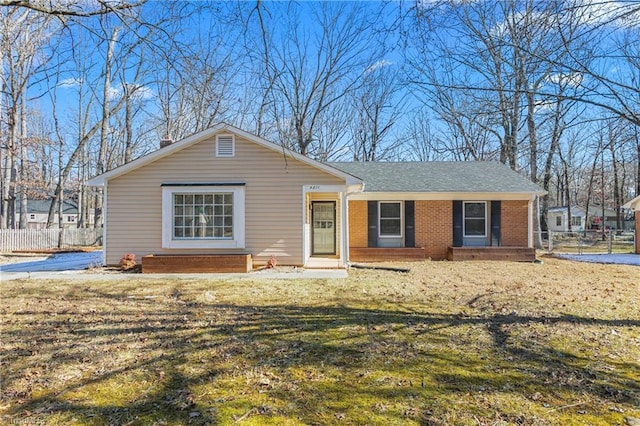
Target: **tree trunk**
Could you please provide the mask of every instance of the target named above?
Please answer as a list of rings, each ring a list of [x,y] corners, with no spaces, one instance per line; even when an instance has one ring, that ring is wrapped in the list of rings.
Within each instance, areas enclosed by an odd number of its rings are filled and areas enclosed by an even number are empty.
[[[27,151],[26,146],[27,134],[26,111],[26,92],[23,92],[20,110],[20,116],[21,126],[20,147],[19,192],[20,205],[19,214],[19,229],[27,229],[28,202],[27,182],[28,180],[26,172],[27,164]]]
[[[107,171],[106,162],[108,139],[110,131],[109,127],[110,115],[110,106],[111,74],[112,70],[115,45],[120,29],[116,27],[111,35],[107,47],[107,53],[105,59],[105,65],[103,85],[103,100],[101,124],[100,143],[99,151],[97,161],[96,174],[100,175]],[[96,191],[94,206],[95,206],[94,217],[95,227],[102,223],[103,213],[103,195],[101,190]]]

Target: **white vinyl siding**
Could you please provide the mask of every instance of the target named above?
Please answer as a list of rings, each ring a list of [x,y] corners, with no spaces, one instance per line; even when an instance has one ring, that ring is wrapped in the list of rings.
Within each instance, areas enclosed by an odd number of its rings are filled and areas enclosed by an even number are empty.
[[[280,265],[303,265],[303,185],[345,185],[343,180],[289,157],[284,157],[282,152],[276,152],[234,135],[235,156],[231,158],[217,158],[215,148],[217,137],[207,139],[109,181],[108,191],[109,197],[107,220],[107,264],[117,264],[124,254],[132,252],[139,257],[147,254],[208,253],[250,252],[256,265],[264,264],[275,254]],[[245,198],[244,216],[245,224],[245,239],[244,248],[185,248],[163,247],[162,183],[191,183],[195,182],[243,182]]]
[[[233,135],[218,135],[216,139],[216,157],[223,157],[221,158],[230,157],[235,157],[235,139]]]

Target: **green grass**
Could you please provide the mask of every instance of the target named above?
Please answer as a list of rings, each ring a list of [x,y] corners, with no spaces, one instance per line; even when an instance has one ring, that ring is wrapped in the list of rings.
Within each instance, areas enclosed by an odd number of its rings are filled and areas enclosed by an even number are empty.
[[[474,425],[623,425],[626,417],[640,417],[640,269],[631,266],[589,265],[550,259],[543,264],[428,262],[410,265],[411,274],[374,271],[351,271],[347,280],[227,280],[223,281],[151,280],[138,275],[127,281],[105,282],[24,281],[2,283],[2,318],[0,423],[107,425],[188,424],[298,425],[309,424]]]

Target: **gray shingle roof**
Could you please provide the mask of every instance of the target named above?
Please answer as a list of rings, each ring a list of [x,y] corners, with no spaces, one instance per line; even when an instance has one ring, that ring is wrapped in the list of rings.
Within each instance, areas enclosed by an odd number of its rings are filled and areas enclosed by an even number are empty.
[[[27,202],[27,213],[48,213],[51,203],[52,199],[44,200],[40,200],[29,199]],[[71,200],[63,200],[63,214],[77,214],[78,212],[77,204]],[[56,210],[57,213],[57,207]]]
[[[365,181],[365,192],[468,192],[491,193],[544,193],[543,189],[505,165],[498,162],[479,162],[337,162],[328,164]]]

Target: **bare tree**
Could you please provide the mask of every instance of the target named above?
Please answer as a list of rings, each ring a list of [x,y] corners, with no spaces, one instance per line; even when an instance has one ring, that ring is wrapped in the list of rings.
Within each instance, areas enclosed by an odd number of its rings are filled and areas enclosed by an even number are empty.
[[[222,5],[211,5],[207,3],[198,4],[179,12],[182,20],[169,22],[170,27],[166,30],[177,35],[172,41],[176,46],[172,49],[153,49],[147,64],[150,74],[154,74],[154,85],[157,97],[155,101],[160,112],[154,119],[159,137],[165,135],[173,139],[181,139],[188,135],[205,129],[220,121],[236,122],[240,113],[237,99],[243,96],[238,93],[239,87],[232,83],[237,76],[242,74],[241,69],[244,63],[244,57],[238,48],[242,34],[243,26],[242,16],[235,14],[240,12],[231,5],[227,9]],[[193,27],[186,37],[178,37],[184,25]],[[205,21],[201,15],[216,17]]]
[[[538,141],[537,134],[539,105],[546,101],[542,91],[555,70],[552,65],[540,57],[556,57],[562,50],[562,41],[556,34],[556,14],[552,4],[529,1],[502,0],[495,2],[437,2],[427,14],[419,5],[414,12],[414,31],[409,34],[418,44],[407,59],[411,80],[420,94],[426,94],[437,115],[448,123],[453,135],[458,135],[463,143],[456,148],[468,151],[470,158],[478,159],[497,154],[500,161],[517,170],[526,165],[533,181],[538,179]],[[478,141],[487,138],[495,143],[478,145]],[[525,140],[529,144],[522,150]]]
[[[117,12],[125,11],[142,6],[147,0],[141,0],[134,2],[129,2],[123,1],[115,2],[107,0],[96,0],[93,2],[88,2],[80,0],[60,2],[49,2],[25,0],[0,0],[0,7],[27,9],[46,15],[61,17],[77,17],[86,18],[99,15],[111,14]]]
[[[364,3],[321,3],[289,4],[278,16],[276,10],[268,10],[266,4],[258,2],[256,17],[259,21],[262,44],[256,48],[261,48],[264,67],[261,73],[265,97],[260,108],[263,120],[271,121],[278,135],[284,146],[304,154],[314,152],[314,145],[319,145],[319,125],[328,122],[327,112],[337,103],[346,101],[345,97],[361,84],[360,75],[372,61],[370,41],[365,32],[373,27],[371,5]],[[317,25],[302,25],[303,19],[316,21]],[[263,129],[265,123],[258,126]]]
[[[16,207],[15,200],[20,198],[20,226],[26,226],[26,187],[18,181],[25,181],[26,148],[25,144],[28,139],[27,116],[27,92],[47,68],[49,52],[45,49],[57,30],[50,17],[44,16],[25,9],[6,8],[0,10],[0,28],[2,35],[0,43],[0,126],[2,137],[0,149],[2,200],[0,211],[0,228],[14,227]]]
[[[400,92],[401,86],[395,64],[385,61],[381,61],[373,64],[363,72],[361,86],[354,90],[351,96],[355,118],[352,122],[350,131],[353,157],[355,161],[373,161],[384,159],[386,152],[394,150],[401,141],[397,138],[393,139],[393,129],[402,116]]]

